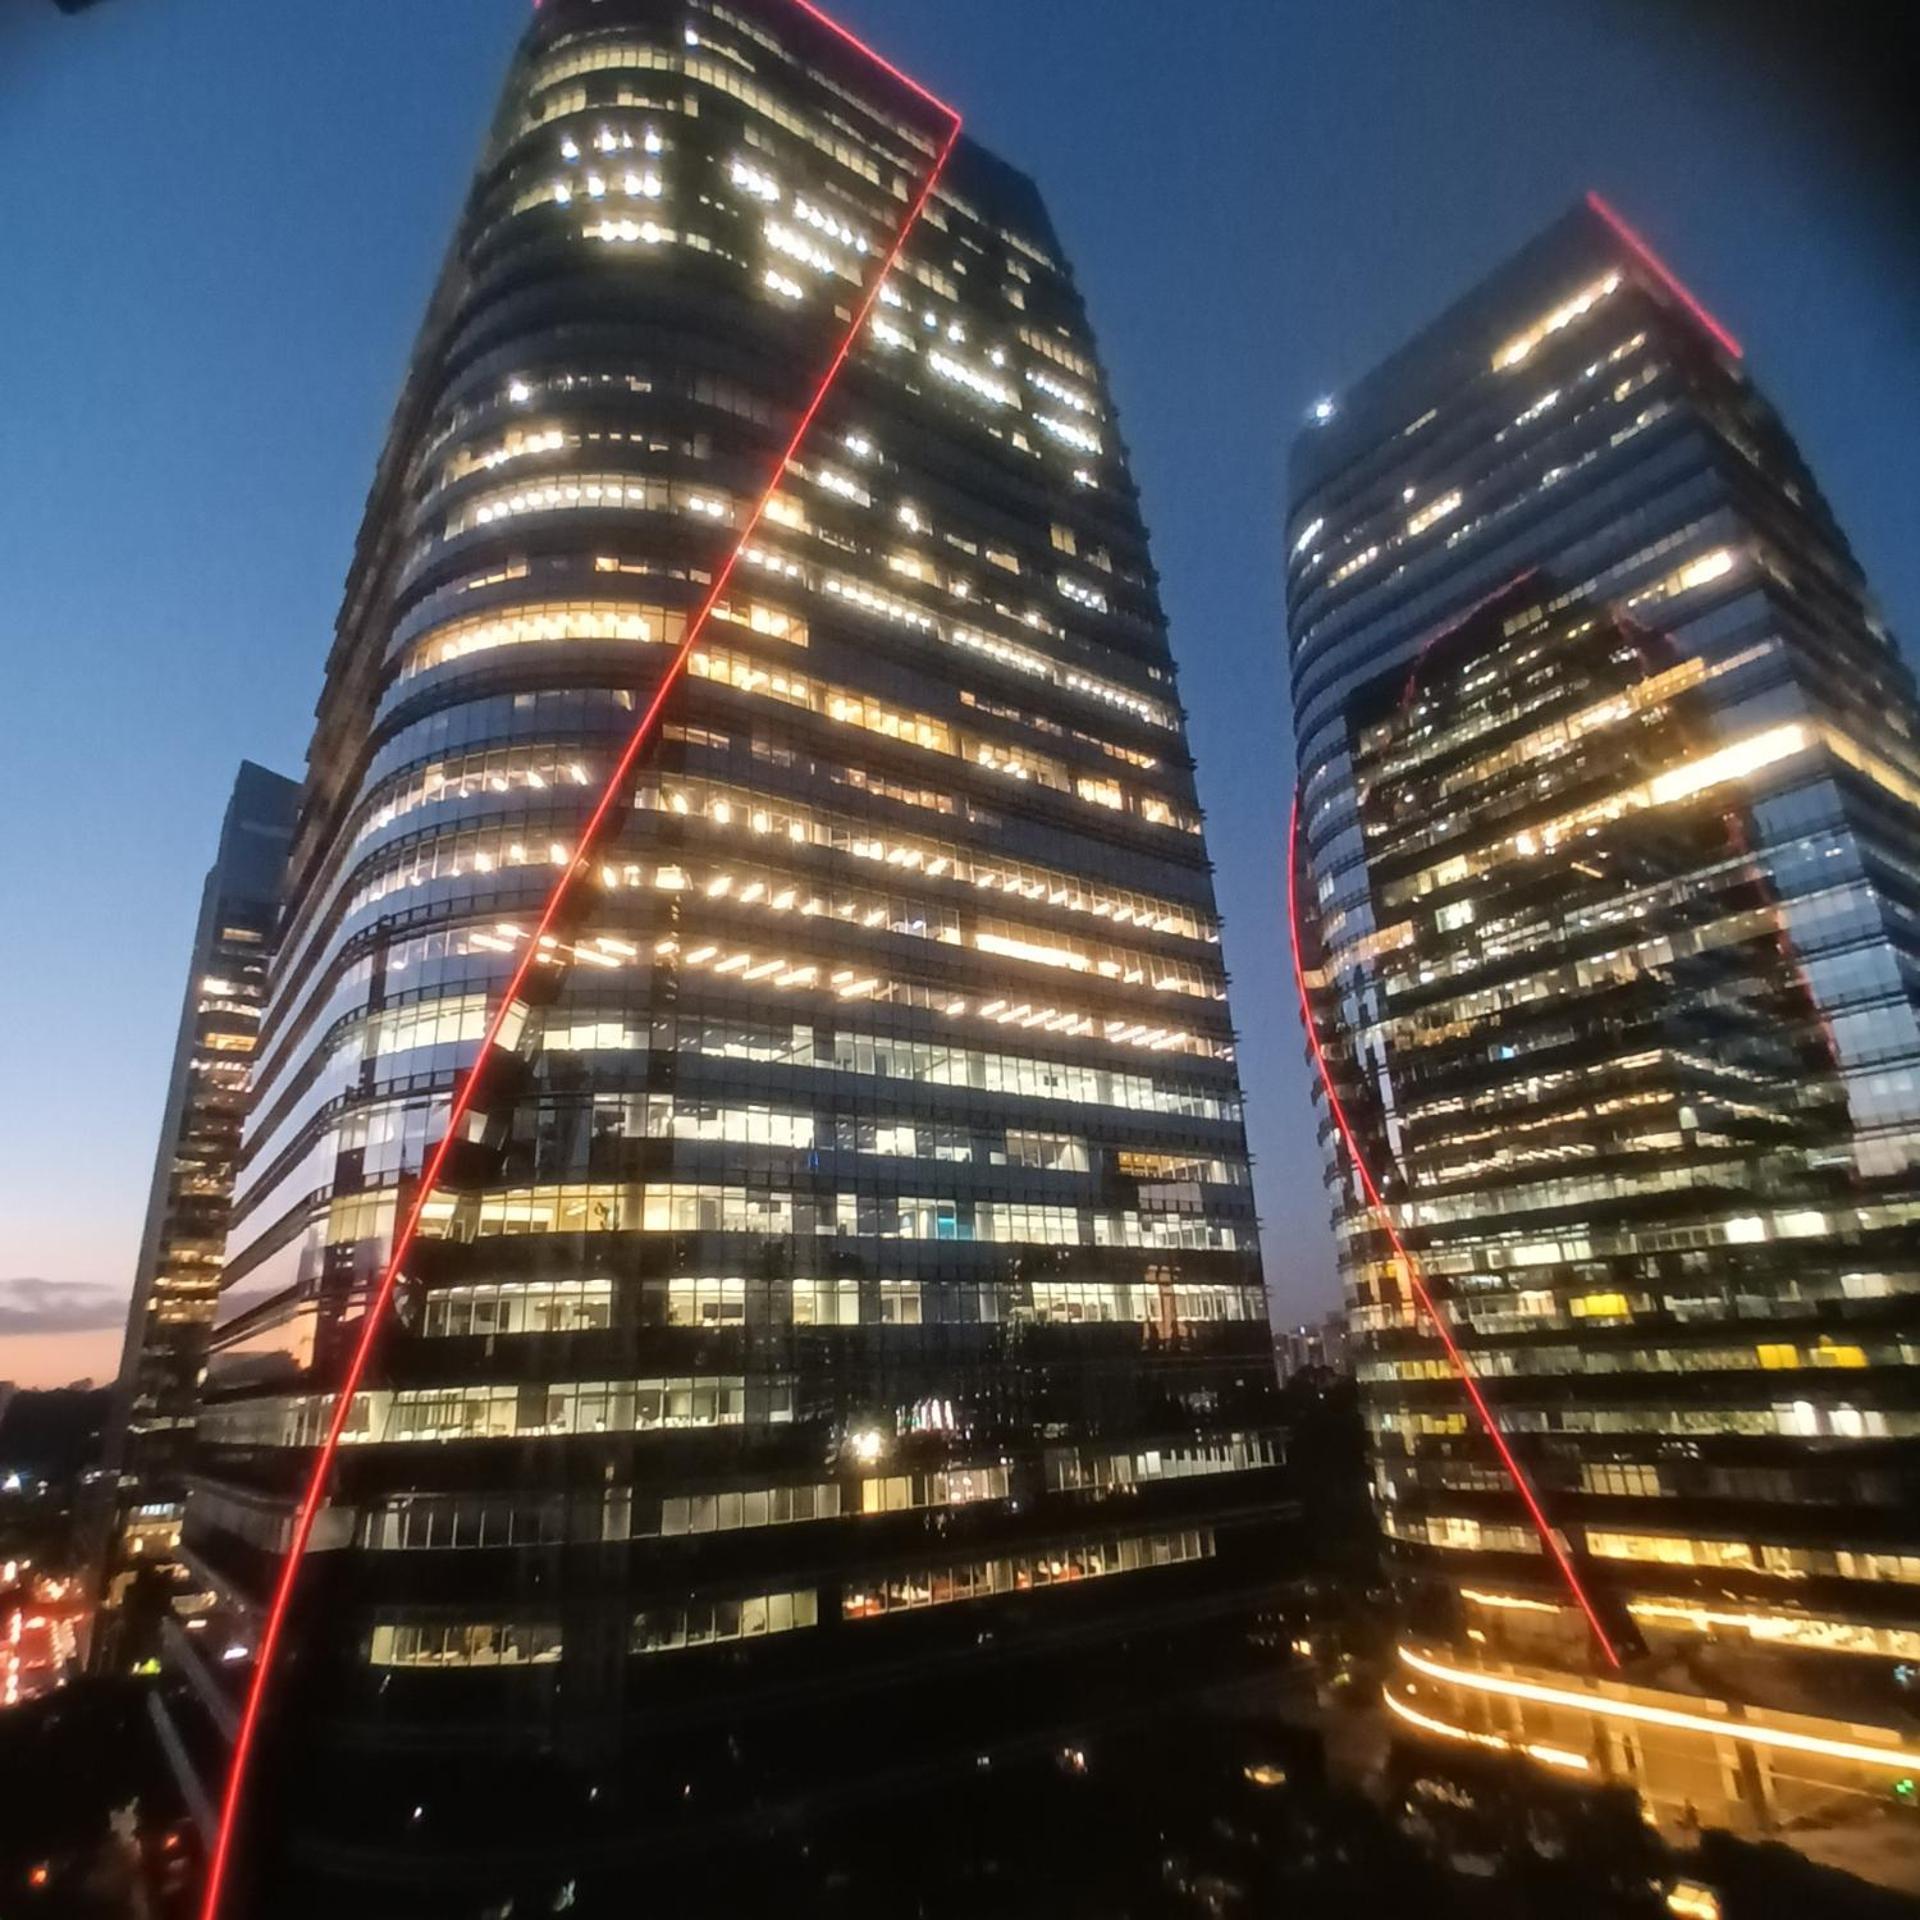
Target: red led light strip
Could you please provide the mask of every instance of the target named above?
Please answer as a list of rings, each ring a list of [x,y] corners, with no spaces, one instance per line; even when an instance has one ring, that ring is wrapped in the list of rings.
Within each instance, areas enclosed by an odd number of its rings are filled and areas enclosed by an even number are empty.
[[[960,113],[884,58],[872,47],[809,0],[790,0],[790,4],[822,26],[951,121],[956,135],[961,121]]]
[[[1622,1662],[1564,1547],[1549,1522],[1530,1479],[1512,1449],[1442,1311],[1421,1278],[1417,1262],[1405,1246],[1360,1147],[1337,1092],[1316,1025],[1307,987],[1302,948],[1298,893],[1298,872],[1302,855],[1300,798],[1296,791],[1289,822],[1287,861],[1287,908],[1297,991],[1311,1052],[1333,1118],[1373,1210],[1400,1261],[1419,1304],[1438,1333],[1448,1357],[1540,1538],[1611,1668],[1618,1669]]]
[[[601,831],[623,800],[625,789],[671,692],[686,671],[690,654],[848,359],[958,143],[962,118],[805,0],[792,2],[948,117],[950,124],[916,198],[767,481],[749,520],[684,634],[651,701],[635,728],[581,835],[574,858],[559,876],[501,998],[475,1059],[455,1092],[443,1134],[426,1163],[416,1195],[367,1311],[361,1335],[335,1396],[334,1410],[302,1501],[260,1642],[231,1760],[201,1911],[201,1920],[218,1920],[268,1685],[302,1563],[325,1495],[340,1441],[407,1258],[462,1121],[471,1110],[482,1074],[568,896],[588,865]]]
[[[1625,221],[1597,191],[1591,189],[1586,196],[1586,204],[1612,231],[1636,258],[1728,354],[1737,359],[1744,357],[1741,345],[1714,317],[1665,264],[1642,237]]]

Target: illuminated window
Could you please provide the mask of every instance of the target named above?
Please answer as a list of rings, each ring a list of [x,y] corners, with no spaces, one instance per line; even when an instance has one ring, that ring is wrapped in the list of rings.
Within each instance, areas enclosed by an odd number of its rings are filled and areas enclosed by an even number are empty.
[[[1215,1552],[1210,1528],[1081,1542],[996,1559],[955,1562],[903,1571],[846,1589],[842,1601],[843,1618],[864,1621],[895,1613],[991,1597],[996,1594],[1044,1588],[1208,1558]]]
[[[1440,497],[1413,513],[1407,521],[1405,532],[1408,537],[1416,536],[1442,519],[1457,511],[1463,502],[1461,492],[1454,490]]]
[[[558,1663],[562,1656],[561,1630],[557,1624],[496,1623],[444,1625],[381,1624],[374,1626],[368,1657],[373,1666],[435,1669],[521,1666]]]
[[[1618,1318],[1630,1316],[1632,1308],[1626,1295],[1616,1292],[1599,1292],[1576,1297],[1569,1302],[1569,1310],[1575,1318]]]
[[[817,1592],[812,1589],[780,1591],[697,1601],[681,1606],[649,1609],[636,1617],[629,1646],[634,1654],[660,1654],[811,1628],[817,1623]]]
[[[1543,340],[1582,317],[1622,283],[1618,273],[1609,273],[1545,315],[1527,330],[1506,342],[1493,354],[1492,365],[1495,371],[1505,370],[1525,360]]]

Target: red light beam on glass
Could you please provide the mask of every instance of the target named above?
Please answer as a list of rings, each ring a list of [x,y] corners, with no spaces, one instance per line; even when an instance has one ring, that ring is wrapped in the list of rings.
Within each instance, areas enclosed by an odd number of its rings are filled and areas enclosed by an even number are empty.
[[[1725,351],[1735,359],[1743,358],[1743,349],[1738,341],[1685,286],[1646,242],[1595,189],[1586,194],[1586,204],[1609,228],[1635,258],[1714,340]]]
[[[961,117],[957,111],[883,57],[872,47],[809,0],[790,0],[792,4],[922,100],[952,121],[957,132]]]
[[[573,858],[557,879],[495,1011],[475,1060],[456,1089],[444,1131],[424,1167],[419,1186],[365,1315],[363,1329],[336,1392],[333,1412],[304,1494],[260,1641],[230,1764],[201,1910],[201,1920],[219,1920],[265,1701],[301,1567],[324,1499],[341,1439],[403,1269],[462,1122],[473,1106],[483,1072],[544,949],[542,944],[589,864],[599,838],[616,809],[672,691],[686,672],[691,653],[848,359],[942,176],[961,135],[962,118],[804,0],[793,3],[873,59],[876,65],[948,117],[949,126],[915,200],[770,475],[752,514],[688,627],[585,825]]]
[[[1455,1371],[1512,1484],[1526,1508],[1536,1532],[1588,1624],[1610,1668],[1619,1669],[1621,1660],[1567,1552],[1550,1524],[1531,1481],[1510,1444],[1444,1314],[1420,1276],[1418,1264],[1404,1244],[1339,1098],[1313,1015],[1304,966],[1298,896],[1298,875],[1301,862],[1301,807],[1297,792],[1289,820],[1287,858],[1287,906],[1291,947],[1301,1012],[1316,1070],[1337,1129],[1358,1174],[1369,1203],[1403,1267],[1419,1305],[1434,1326]]]

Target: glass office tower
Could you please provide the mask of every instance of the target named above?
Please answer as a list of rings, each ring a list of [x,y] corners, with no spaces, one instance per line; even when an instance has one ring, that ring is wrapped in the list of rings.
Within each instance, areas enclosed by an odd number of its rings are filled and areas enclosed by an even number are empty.
[[[1312,1013],[1353,1138],[1638,1681],[1903,1725],[1920,1628],[1920,774],[1913,681],[1812,478],[1724,332],[1597,200],[1549,230],[1307,427],[1295,448],[1287,572],[1302,805],[1295,854]],[[1323,1132],[1382,1515],[1420,1632],[1580,1670],[1593,1649],[1329,1124]]]
[[[814,1798],[987,1765],[1003,1747],[1143,1703],[1231,1659],[1278,1563],[1280,1434],[1217,919],[1177,686],[1136,496],[1084,309],[1033,186],[963,143],[697,648],[591,874],[590,906],[551,940],[513,1094],[461,1143],[350,1421],[299,1599],[250,1849],[280,1905],[470,1914],[591,1904]],[[454,1089],[587,813],[902,223],[946,128],[895,80],[786,1],[556,0],[538,13],[515,63],[375,480],[321,699],[229,1244],[227,1304],[186,1533],[207,1606],[181,1657],[191,1698],[228,1730],[335,1379]],[[212,1784],[220,1745],[182,1709],[178,1740]]]
[[[226,1232],[246,1103],[247,1074],[265,1001],[272,936],[297,805],[298,783],[243,761],[228,801],[215,859],[203,887],[108,1434],[104,1475],[93,1519],[93,1557],[103,1572],[101,1650],[117,1660],[116,1609],[128,1579],[142,1568],[168,1565],[180,1535],[186,1471],[218,1301]]]

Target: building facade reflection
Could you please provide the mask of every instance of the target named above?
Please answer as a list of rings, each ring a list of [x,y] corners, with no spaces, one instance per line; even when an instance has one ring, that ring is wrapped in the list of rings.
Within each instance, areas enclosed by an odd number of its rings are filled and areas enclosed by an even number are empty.
[[[1908,1667],[1920,1645],[1920,1417],[1915,1396],[1920,1258],[1920,775],[1913,684],[1816,486],[1726,333],[1597,200],[1552,228],[1329,410],[1296,449],[1289,576],[1308,1001],[1354,1143],[1327,1132],[1379,1508],[1419,1633],[1469,1654],[1495,1648],[1548,1667],[1585,1668],[1590,1638],[1467,1400],[1351,1163],[1357,1149],[1637,1683],[1897,1726],[1910,1709]]]

